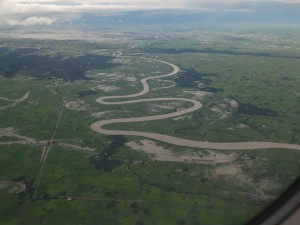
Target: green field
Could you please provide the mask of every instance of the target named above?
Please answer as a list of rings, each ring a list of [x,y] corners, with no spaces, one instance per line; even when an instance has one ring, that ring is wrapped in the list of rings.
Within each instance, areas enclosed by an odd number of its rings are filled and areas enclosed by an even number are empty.
[[[229,142],[258,141],[300,144],[300,97],[299,30],[291,29],[289,38],[274,28],[263,29],[232,27],[228,30],[203,27],[202,32],[190,27],[179,27],[176,31],[163,26],[157,29],[164,32],[162,39],[154,40],[151,35],[144,37],[136,31],[136,41],[124,40],[123,44],[89,42],[77,40],[70,41],[21,39],[0,39],[6,45],[0,50],[0,225],[22,224],[26,225],[67,224],[138,224],[190,225],[195,224],[222,225],[239,225],[245,223],[272,202],[298,177],[300,170],[300,151],[284,149],[265,149],[232,151],[183,147],[134,136],[106,136],[90,129],[90,125],[99,120],[151,116],[170,113],[191,107],[191,103],[180,101],[160,101],[115,105],[105,105],[95,102],[98,97],[134,94],[142,90],[140,79],[172,72],[170,66],[150,59],[164,60],[178,66],[181,70],[177,75],[149,81],[150,92],[143,96],[130,99],[171,97],[193,99],[202,103],[202,108],[187,115],[155,121],[111,124],[103,126],[109,129],[151,132],[189,139],[213,142]],[[1,181],[18,182],[26,185],[26,189],[18,194],[1,188]],[[122,51],[122,57],[117,57],[117,51]]]

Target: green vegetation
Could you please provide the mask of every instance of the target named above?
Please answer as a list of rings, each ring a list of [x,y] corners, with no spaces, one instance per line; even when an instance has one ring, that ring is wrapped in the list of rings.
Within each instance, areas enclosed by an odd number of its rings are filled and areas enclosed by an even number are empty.
[[[82,197],[118,199],[120,198],[131,199],[139,198],[139,182],[126,169],[126,165],[120,165],[112,170],[111,171],[99,170],[93,166],[89,158],[84,154],[70,151],[66,151],[58,147],[54,147],[49,154],[45,168],[43,177],[39,191],[41,198],[54,196],[52,197],[74,196],[78,196]]]
[[[154,40],[151,35],[139,34],[134,41],[124,39],[124,43],[96,43],[81,41],[35,40],[25,39],[0,39],[5,44],[0,53],[0,181],[13,181],[26,185],[25,192],[10,195],[7,190],[0,191],[0,225],[21,224],[27,225],[68,224],[128,224],[147,225],[153,224],[176,225],[204,224],[215,225],[240,225],[247,221],[271,202],[300,174],[300,151],[284,149],[269,149],[234,151],[221,151],[182,147],[156,141],[145,143],[144,138],[129,136],[105,136],[90,129],[91,124],[100,120],[159,115],[173,112],[191,107],[191,103],[180,101],[158,101],[117,105],[103,105],[95,101],[98,97],[132,94],[142,91],[141,78],[171,73],[170,66],[149,59],[164,60],[180,67],[179,75],[149,81],[150,91],[142,98],[155,98],[168,97],[193,99],[202,103],[202,108],[192,113],[174,118],[147,122],[109,124],[103,128],[112,129],[154,132],[194,140],[217,142],[263,141],[300,144],[300,96],[299,31],[291,30],[288,37],[273,29],[245,29],[230,27],[226,30],[205,27],[200,31],[189,25],[176,30],[160,27],[162,37]],[[110,99],[115,102],[129,99]],[[121,51],[122,57],[117,56]]]

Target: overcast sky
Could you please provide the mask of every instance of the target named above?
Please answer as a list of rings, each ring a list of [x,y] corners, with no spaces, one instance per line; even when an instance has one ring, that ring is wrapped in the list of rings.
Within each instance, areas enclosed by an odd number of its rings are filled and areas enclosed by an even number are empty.
[[[108,15],[111,13],[121,12],[146,11],[150,12],[153,11],[163,10],[190,11],[202,13],[217,12],[231,12],[248,13],[257,9],[262,3],[290,6],[293,8],[298,7],[300,10],[300,0],[218,0],[0,0],[0,24],[17,25],[29,26],[38,24],[41,25],[50,25],[59,21],[61,17],[72,16],[82,14],[87,14]]]

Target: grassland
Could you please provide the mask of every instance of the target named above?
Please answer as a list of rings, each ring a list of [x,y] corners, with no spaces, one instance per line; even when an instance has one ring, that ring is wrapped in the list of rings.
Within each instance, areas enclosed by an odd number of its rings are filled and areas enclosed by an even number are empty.
[[[57,76],[49,76],[44,67],[40,76],[35,75],[39,68],[32,70],[28,67],[21,68],[10,77],[4,76],[10,64],[4,61],[0,65],[0,181],[17,181],[26,184],[27,190],[15,196],[0,190],[0,225],[15,224],[121,224],[155,224],[186,225],[190,224],[231,225],[243,224],[269,204],[299,175],[300,154],[296,151],[284,149],[263,149],[231,152],[181,147],[155,141],[150,150],[161,147],[176,155],[191,153],[212,159],[199,162],[186,161],[156,160],[153,154],[133,149],[125,144],[131,142],[141,144],[144,138],[136,137],[119,137],[125,142],[116,143],[116,139],[92,131],[89,126],[96,121],[106,119],[156,115],[190,107],[180,102],[157,102],[122,105],[102,105],[95,102],[96,98],[106,96],[132,94],[142,90],[140,79],[170,72],[170,66],[140,58],[136,54],[173,63],[180,67],[179,78],[192,68],[200,80],[208,83],[195,82],[190,86],[179,84],[175,77],[149,81],[150,91],[144,98],[173,97],[195,99],[203,104],[202,108],[189,115],[165,120],[137,123],[108,125],[104,128],[154,132],[196,140],[203,140],[219,142],[248,141],[268,141],[300,144],[299,120],[300,110],[299,85],[299,32],[291,29],[289,38],[273,29],[246,30],[232,27],[228,30],[215,30],[207,27],[201,31],[185,27],[175,31],[168,31],[158,40],[153,40],[150,34],[147,40],[137,38],[134,47],[132,39],[123,45],[108,43],[93,43],[81,41],[34,40],[26,39],[14,40],[2,39],[0,43],[6,43],[5,50],[0,52],[1,57],[5,59],[5,54],[13,53],[23,57],[34,54],[53,59],[57,57],[66,62],[92,60],[89,54],[95,54],[105,62],[90,67],[86,66],[80,77],[74,76],[71,83],[67,82],[61,65]],[[218,154],[233,155],[231,160],[222,163],[214,159]],[[38,187],[35,179],[42,167],[42,175]],[[44,157],[45,149],[49,150],[42,166],[39,161]],[[272,115],[260,115],[269,110],[277,111]],[[29,97],[18,102],[27,92]],[[253,110],[242,110],[243,105]],[[117,57],[120,50],[124,57]],[[37,196],[32,195],[37,189]],[[37,53],[31,49],[39,49]]]

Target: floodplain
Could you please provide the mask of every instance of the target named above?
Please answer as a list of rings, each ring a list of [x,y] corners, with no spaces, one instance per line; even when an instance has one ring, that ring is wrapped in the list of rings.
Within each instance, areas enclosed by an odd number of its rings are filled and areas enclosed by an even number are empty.
[[[216,28],[182,25],[175,29],[160,27],[118,28],[118,33],[133,32],[130,38],[123,37],[121,45],[117,40],[122,36],[117,34],[115,41],[103,40],[68,40],[68,36],[55,40],[34,37],[0,38],[0,206],[1,224],[100,224],[141,224],[187,225],[191,224],[238,225],[245,223],[262,210],[284,191],[300,173],[300,150],[286,148],[222,149],[182,146],[137,135],[106,135],[90,127],[96,122],[124,118],[142,118],[175,113],[192,108],[194,103],[178,99],[187,99],[201,103],[201,107],[189,113],[158,120],[104,124],[103,129],[136,132],[145,132],[210,143],[265,142],[300,146],[300,98],[299,29],[290,28],[288,36],[271,27],[267,29],[253,27],[248,30],[240,27]],[[170,74],[174,69],[170,64],[180,69],[170,76],[147,80],[149,91],[140,95],[134,95],[143,91],[142,79]],[[133,95],[126,98],[109,98],[107,97]],[[123,101],[137,101],[130,104],[118,104]],[[102,104],[99,98],[114,104]]]

